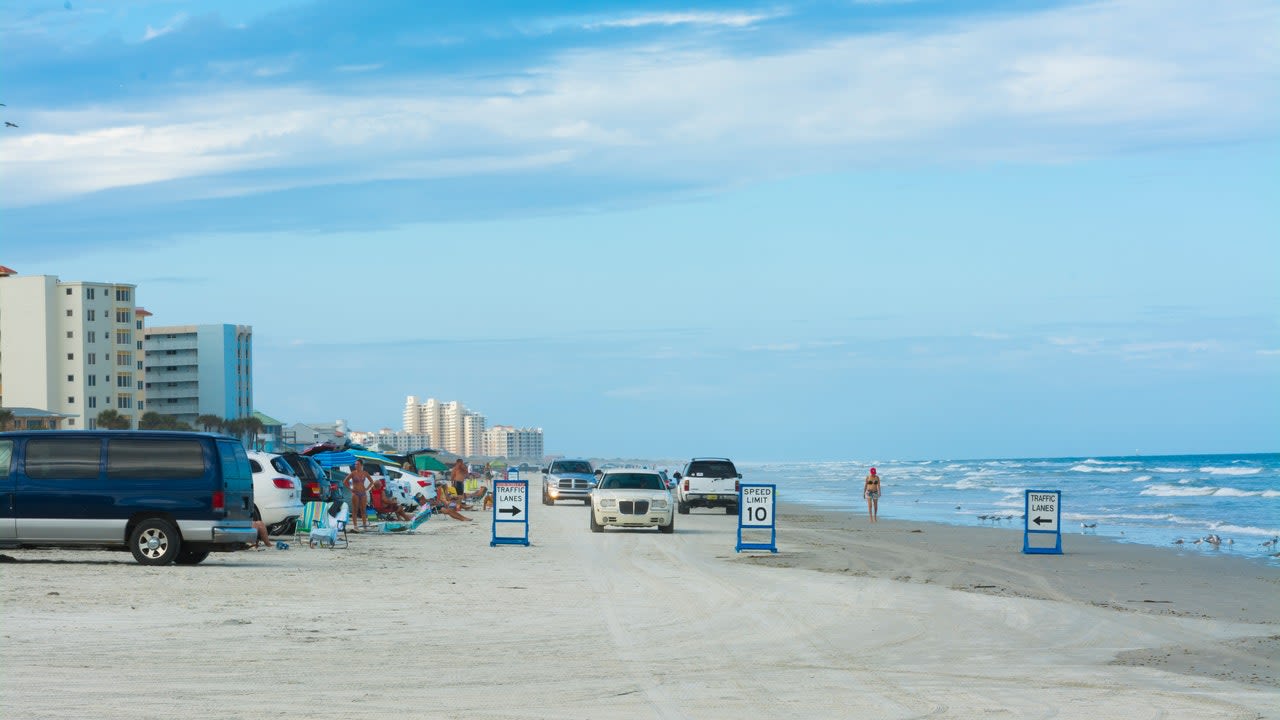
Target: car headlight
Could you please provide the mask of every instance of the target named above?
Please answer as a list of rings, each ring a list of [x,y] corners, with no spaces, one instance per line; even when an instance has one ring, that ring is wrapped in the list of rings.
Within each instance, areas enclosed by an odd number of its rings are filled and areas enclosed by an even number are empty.
[[[669,507],[669,503],[667,499],[656,499],[651,502],[651,507],[654,509],[664,510]]]
[[[617,505],[617,500],[612,498],[604,498],[599,500],[599,504],[601,508],[615,508]]]

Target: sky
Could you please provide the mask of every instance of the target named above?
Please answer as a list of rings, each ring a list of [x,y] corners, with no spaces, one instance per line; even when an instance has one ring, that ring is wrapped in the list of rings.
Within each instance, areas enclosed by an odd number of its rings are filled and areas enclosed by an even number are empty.
[[[543,428],[547,453],[604,457],[728,456],[741,460],[940,459],[1280,451],[1280,5],[1271,0],[912,1],[376,3],[292,0],[13,1],[0,10],[0,118],[15,125],[0,132],[0,265],[70,281],[133,283],[153,326],[233,322],[253,326],[255,408],[287,423],[344,420],[355,430],[399,429],[406,396],[459,401],[497,424]]]

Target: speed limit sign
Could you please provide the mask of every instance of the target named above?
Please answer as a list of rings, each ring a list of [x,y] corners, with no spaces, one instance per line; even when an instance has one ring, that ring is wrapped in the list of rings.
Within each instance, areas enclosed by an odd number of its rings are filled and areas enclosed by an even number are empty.
[[[740,552],[745,549],[758,550],[767,550],[777,554],[775,513],[776,485],[752,485],[742,484],[739,493],[739,518],[736,551]],[[769,542],[744,542],[743,530],[754,531],[769,530]]]

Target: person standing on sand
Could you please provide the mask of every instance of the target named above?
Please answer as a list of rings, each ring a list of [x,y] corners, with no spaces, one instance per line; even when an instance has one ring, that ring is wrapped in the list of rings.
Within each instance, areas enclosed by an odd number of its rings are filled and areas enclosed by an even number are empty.
[[[872,523],[877,522],[878,514],[878,502],[881,492],[881,482],[880,478],[877,474],[876,468],[872,467],[864,482],[864,489],[863,496],[867,500],[869,516]]]
[[[367,496],[366,492],[371,482],[371,477],[364,469],[362,460],[356,460],[353,470],[343,479],[343,485],[350,491],[351,501],[351,523],[353,532],[358,532],[355,528],[357,524],[362,523],[364,529],[368,530]]]
[[[450,471],[450,480],[455,488],[457,496],[461,497],[465,495],[465,486],[469,471],[466,465],[460,457],[455,462]]]

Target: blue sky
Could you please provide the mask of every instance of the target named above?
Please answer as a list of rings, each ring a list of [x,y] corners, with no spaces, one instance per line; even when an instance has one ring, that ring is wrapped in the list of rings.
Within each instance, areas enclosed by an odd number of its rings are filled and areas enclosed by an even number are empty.
[[[543,427],[549,452],[598,456],[728,455],[745,460],[942,458],[1276,451],[1280,419],[1280,6],[1270,0],[1069,2],[494,3],[344,2],[70,2],[8,2],[0,11],[0,109],[17,127],[0,134],[0,263],[24,273],[134,284],[155,325],[232,322],[255,327],[257,409],[289,422],[345,418],[357,429],[397,428],[405,395],[459,400],[496,423]]]

